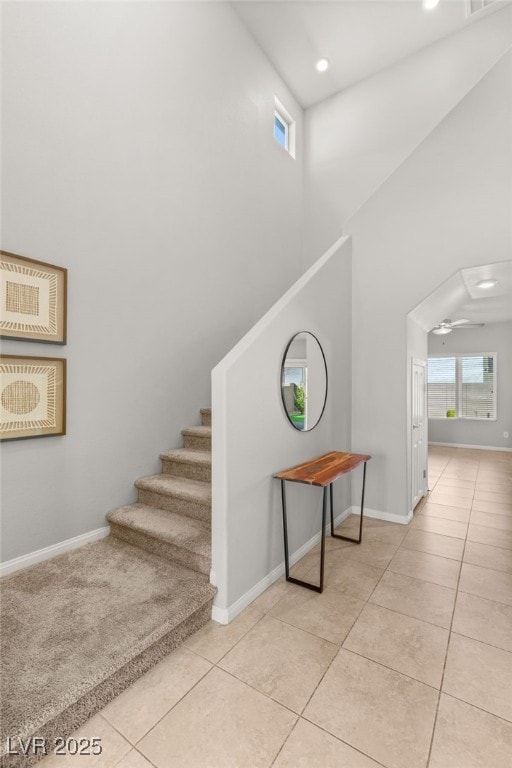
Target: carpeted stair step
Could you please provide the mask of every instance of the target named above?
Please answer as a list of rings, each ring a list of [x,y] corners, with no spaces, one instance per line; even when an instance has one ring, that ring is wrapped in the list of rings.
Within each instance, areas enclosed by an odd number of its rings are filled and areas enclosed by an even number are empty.
[[[203,450],[207,451],[211,451],[211,427],[207,426],[194,426],[182,430],[182,434],[184,441],[184,447],[186,448]]]
[[[180,448],[161,453],[160,458],[162,461],[162,473],[206,482],[211,482],[211,452],[194,449],[190,449]]]
[[[211,562],[211,531],[205,527],[203,523],[176,513],[141,504],[136,504],[117,508],[108,513],[107,517],[112,534],[126,542],[203,574],[209,575]]]
[[[138,503],[178,513],[201,521],[208,527],[211,522],[211,484],[201,481],[178,477],[166,474],[159,474],[138,479],[135,484],[138,490]]]
[[[210,426],[211,428],[211,409],[209,408],[204,408],[200,410],[201,414],[201,418],[203,427],[204,426]]]
[[[5,768],[26,768],[34,762],[34,754],[5,756],[7,736],[16,744],[35,735],[48,739],[52,747],[55,738],[68,736],[210,619],[212,601],[216,591],[201,574],[110,536],[106,538],[17,572],[3,579],[1,609],[2,628],[11,628],[2,639],[2,687],[10,693],[1,697],[0,764]],[[62,758],[63,768],[72,761]]]

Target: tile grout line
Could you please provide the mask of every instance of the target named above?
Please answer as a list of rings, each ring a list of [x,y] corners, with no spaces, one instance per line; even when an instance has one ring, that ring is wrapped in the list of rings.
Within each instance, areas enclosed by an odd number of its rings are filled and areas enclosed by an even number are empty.
[[[432,729],[431,737],[427,759],[426,768],[430,765],[433,746],[442,694],[447,662],[451,639],[454,618],[457,605],[457,600],[462,570],[462,565],[464,561],[464,557],[469,529],[469,524],[468,524],[459,570],[456,588],[456,591],[449,631],[448,640],[446,648],[445,656],[439,689],[437,704]]]
[[[340,647],[323,674],[309,697],[300,713],[301,717],[304,712],[322,681],[327,673],[331,667],[334,661],[337,657],[342,647],[341,643]],[[365,600],[361,600],[364,604],[357,616],[352,623],[345,636],[344,641],[350,632],[357,621],[361,613],[365,606],[368,602],[370,596]],[[379,579],[379,584],[385,571],[385,569]]]
[[[282,751],[284,747],[290,738],[292,734],[295,730],[301,718],[299,716],[293,725],[290,731],[279,748],[276,754],[273,759],[269,765],[269,768],[272,768]]]
[[[341,647],[341,643],[339,643],[324,637],[302,627],[299,627],[280,617],[274,616],[270,616],[271,619],[278,621],[287,626],[305,633],[309,636],[330,644],[338,648],[338,652]],[[358,613],[357,619],[364,608],[364,605]],[[343,593],[339,593],[341,597]]]
[[[356,747],[338,736],[335,735],[326,729],[326,728],[311,720],[306,715],[300,715],[297,721],[297,723],[301,720],[317,728],[336,741],[338,741],[367,758],[371,760],[383,768],[390,768],[383,763],[367,753],[363,752],[360,748]],[[274,763],[270,764],[274,766]],[[293,727],[295,728],[297,724]],[[285,740],[287,741],[289,737]],[[282,751],[282,747],[280,751]],[[350,768],[350,766],[346,767]]]
[[[347,638],[352,630],[359,617],[367,604],[374,605],[374,603],[370,603],[371,598],[380,584],[385,575],[388,571],[394,574],[394,572],[389,570],[392,560],[397,553],[403,545],[403,543],[405,536],[401,543],[398,545],[396,551],[391,559],[387,565],[384,569],[378,581],[366,600],[364,605],[356,620],[353,623],[351,627],[347,633],[343,642],[344,643]],[[302,711],[301,716],[302,717],[304,712],[320,684],[327,673],[328,670],[332,664],[339,654],[339,650],[334,658],[311,695],[307,703]],[[376,662],[372,659],[367,659],[369,662],[375,663],[384,668],[389,669],[394,672],[398,674],[404,674],[393,670],[380,662]],[[348,649],[344,648],[342,643],[341,649],[345,650],[345,652],[354,653]],[[361,656],[361,657],[366,659],[367,658],[360,654],[356,654]],[[422,682],[416,680],[414,678],[409,678],[418,682]],[[353,748],[352,745],[347,742],[343,742],[346,743]],[[375,759],[369,755],[370,759]],[[454,601],[454,608],[455,606],[455,599]],[[403,676],[408,677],[407,674]],[[325,732],[330,733],[329,730]],[[435,687],[434,690],[438,690]],[[428,684],[423,683],[427,686]],[[442,683],[441,680],[440,687]],[[427,687],[432,687],[431,685]],[[366,754],[365,752],[361,754]],[[460,574],[460,567],[459,572]],[[377,566],[372,566],[375,567]],[[438,585],[441,586],[443,585]],[[439,691],[440,693],[440,688]],[[334,734],[329,734],[332,735]]]
[[[329,664],[313,690],[307,700],[299,715],[299,719],[303,719],[308,722],[312,722],[305,717],[304,713],[312,699],[331,667],[335,660],[338,656],[340,651],[343,647],[343,644],[355,625],[364,609],[369,602],[369,600],[376,588],[382,579],[389,565],[389,562],[388,565],[383,571],[375,587],[370,594],[366,600],[361,600],[363,606],[349,628],[341,645],[338,651]],[[351,744],[340,739],[339,740],[341,741],[362,754],[372,759],[372,757],[363,752],[362,752]],[[323,731],[327,733],[334,738],[339,738],[333,735],[328,731],[322,728]],[[284,746],[284,742],[281,748],[280,753]],[[400,546],[398,545],[397,552]],[[316,723],[311,723],[316,726]],[[275,759],[272,764],[272,766],[275,762]],[[379,760],[379,764],[382,765],[380,762]]]
[[[406,618],[426,624],[429,626],[444,630],[449,632],[449,627],[445,626],[441,624],[436,624],[423,618],[419,618],[418,616],[412,616],[409,614],[395,608],[390,608],[387,606],[380,603],[375,602],[371,602],[369,598],[369,605],[377,607],[390,612],[395,613]],[[440,588],[443,588],[441,585],[433,585],[436,586],[440,586]],[[429,584],[432,582],[423,582]],[[396,575],[402,575],[401,573]],[[450,588],[445,588],[446,589],[452,589]],[[455,591],[454,589],[451,591]]]
[[[227,675],[241,684],[249,688],[256,693],[264,697],[274,704],[284,709],[291,714],[298,720],[300,718],[300,714],[288,705],[276,700],[263,691],[257,688],[252,684],[239,678],[231,671],[218,667],[219,671]]]
[[[141,754],[151,765],[155,765],[136,747],[143,739],[147,737],[156,726],[166,716],[211,672],[213,668],[217,668],[244,685],[246,685],[256,692],[282,707],[296,717],[295,721],[277,753],[272,761],[271,765],[273,765],[293,732],[297,726],[298,722],[302,719],[306,722],[311,723],[318,728],[336,740],[347,745],[361,754],[366,756],[375,761],[375,759],[360,750],[356,747],[331,733],[322,727],[311,721],[304,715],[305,710],[338,655],[341,649],[359,656],[368,660],[405,677],[407,677],[428,687],[433,688],[439,692],[438,701],[432,732],[430,747],[427,760],[427,766],[430,762],[431,754],[438,713],[448,654],[451,636],[452,634],[461,634],[453,631],[453,624],[458,594],[472,594],[460,589],[460,582],[462,566],[465,563],[464,558],[467,542],[479,544],[481,542],[472,542],[468,537],[468,530],[464,539],[462,559],[458,561],[453,558],[445,558],[443,559],[459,562],[459,573],[456,588],[448,587],[405,574],[398,574],[406,578],[410,578],[420,582],[430,583],[442,588],[455,591],[455,597],[451,620],[449,629],[425,620],[410,616],[378,604],[370,601],[381,582],[384,576],[387,572],[396,573],[390,570],[391,560],[384,569],[366,561],[361,561],[356,558],[348,558],[348,560],[354,559],[364,565],[382,570],[382,573],[377,583],[366,600],[359,598],[353,598],[364,604],[348,630],[337,652],[327,667],[299,714],[289,707],[277,701],[262,691],[254,687],[240,678],[219,666],[220,662],[245,638],[248,633],[252,631],[263,619],[268,617],[271,612],[279,603],[285,599],[290,590],[286,590],[284,594],[259,617],[252,626],[248,628],[228,650],[215,662],[211,661],[197,652],[185,645],[186,650],[192,653],[203,660],[208,662],[211,666],[177,702],[149,729],[147,733],[138,740],[134,746],[101,712],[98,713],[108,724],[115,731],[125,740],[129,747],[128,755],[132,749]],[[366,605],[376,605],[381,608],[404,616],[448,631],[449,635],[446,651],[441,681],[439,689],[435,687],[390,667],[367,657],[357,652],[344,647],[343,645],[359,618]],[[269,617],[285,624],[337,647],[337,644],[318,635],[296,626],[276,617]],[[469,703],[451,694],[445,694],[470,706],[474,706],[478,709],[494,717],[497,717],[505,722],[509,721],[475,705]],[[498,573],[509,573],[505,571],[500,571],[484,566],[468,563],[468,564]],[[402,540],[400,544],[396,545],[396,551],[393,556],[402,548],[407,549]],[[492,602],[496,602],[502,605],[509,605],[506,603],[500,603],[489,598],[483,598],[476,594],[475,597]],[[490,546],[507,551],[511,551],[509,549],[490,544],[484,544],[484,546]],[[499,648],[499,646],[494,646],[479,640],[478,641],[490,647]],[[390,543],[386,541],[377,539],[376,541],[386,545]],[[115,765],[117,766],[126,756],[125,754]],[[423,552],[422,550],[408,550]],[[444,557],[441,555],[435,555],[438,557]],[[446,534],[435,534],[444,536]],[[340,590],[339,594],[344,595]],[[423,553],[427,555],[433,553]],[[471,508],[470,516],[473,511]],[[456,537],[447,537],[450,538],[458,538]],[[379,761],[378,764],[383,765]],[[339,548],[344,550],[344,547]],[[506,651],[506,649],[500,649]]]
[[[131,748],[136,749],[140,752],[138,746],[142,740],[146,738],[154,729],[179,703],[210,673],[214,666],[212,665],[172,706],[149,728],[147,732],[140,737],[135,743],[131,742],[104,714],[102,709],[99,713],[106,722],[115,730],[130,744]],[[149,672],[157,666],[157,664],[145,673]],[[178,649],[173,649],[169,655]],[[206,660],[202,657],[199,657],[204,661]],[[143,757],[148,760],[148,759],[144,754]],[[183,647],[184,646],[179,646],[176,648]]]
[[[457,596],[459,592],[474,597],[504,606],[508,607],[512,607],[512,603],[507,603],[493,598],[485,597],[479,594],[473,592],[469,592],[464,589],[458,589]],[[512,576],[512,574],[487,568],[484,570],[489,570],[497,574],[502,574]],[[470,565],[473,567],[481,567],[466,562],[461,565]]]
[[[452,630],[451,634],[453,634],[481,644],[482,645],[499,650],[512,655],[512,651],[507,649],[500,646],[494,645],[486,641],[465,634],[459,631]],[[468,594],[463,592],[460,594]],[[454,696],[455,699],[459,697]],[[494,602],[493,600],[488,602]],[[503,603],[499,605],[504,605]]]
[[[95,714],[97,715],[92,715],[80,728],[89,723],[92,718],[99,715],[101,719],[125,741],[128,745],[128,750],[120,758],[120,759],[113,764],[113,768],[116,768],[122,761],[134,748],[134,746],[118,728],[111,724],[109,720],[107,720],[103,714],[103,710],[101,710]]]
[[[387,665],[382,662],[366,656],[362,653],[343,646],[339,649],[364,659],[380,667],[425,686],[437,692],[441,690],[436,686],[414,677],[411,675]]]
[[[462,703],[469,707],[476,709],[492,718],[495,718],[499,720],[508,725],[512,725],[512,721],[507,719],[500,715],[498,715],[475,704],[466,701],[455,695],[451,693],[444,693],[444,695]]]
[[[430,688],[441,691],[438,689],[436,687],[408,675],[373,659],[368,658],[362,654],[352,650],[344,647],[342,643],[342,648],[346,651],[352,653],[361,657],[386,669],[388,669],[398,674],[400,674],[419,683],[426,685]],[[383,572],[379,580],[372,591],[367,600],[365,605],[379,605],[375,603],[370,603],[370,601],[385,575],[388,571],[391,573],[396,573],[390,569],[392,559],[386,567]],[[423,622],[439,628],[444,629],[449,632],[451,631],[445,627],[438,627],[438,625],[431,624],[430,622]],[[416,617],[410,617],[397,611],[393,611],[393,609],[386,609],[392,612],[394,612],[414,619]],[[403,545],[403,544],[398,545],[397,552],[398,552]],[[347,634],[343,643],[344,643],[350,633],[351,629]],[[454,609],[455,607],[456,595],[457,593],[456,591],[454,603]],[[419,581],[426,581],[421,579],[416,579]],[[452,589],[454,588],[444,587],[448,589]],[[385,606],[377,606],[380,607],[385,608]],[[419,621],[424,621],[419,619],[415,619]],[[408,576],[405,574],[397,574],[402,575]],[[436,585],[441,587],[444,585]],[[434,583],[432,582],[425,582],[428,583]],[[440,685],[442,684],[442,679]],[[397,553],[395,553],[394,557]],[[459,572],[460,574],[460,567]],[[453,610],[452,613],[453,616]],[[448,642],[447,645],[448,648]]]

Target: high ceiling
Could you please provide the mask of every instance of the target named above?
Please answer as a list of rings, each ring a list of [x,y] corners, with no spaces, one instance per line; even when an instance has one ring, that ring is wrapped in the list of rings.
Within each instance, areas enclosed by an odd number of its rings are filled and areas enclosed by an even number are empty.
[[[294,0],[258,2],[240,0],[231,4],[302,106],[306,108],[342,90],[438,40],[459,30],[506,4],[510,0],[484,0],[487,7],[468,18],[466,0],[441,0],[438,6],[429,12],[423,9],[422,0],[339,0],[335,2],[298,2]],[[331,65],[326,73],[318,73],[314,64],[322,57],[329,59]],[[478,4],[482,0],[471,0]]]

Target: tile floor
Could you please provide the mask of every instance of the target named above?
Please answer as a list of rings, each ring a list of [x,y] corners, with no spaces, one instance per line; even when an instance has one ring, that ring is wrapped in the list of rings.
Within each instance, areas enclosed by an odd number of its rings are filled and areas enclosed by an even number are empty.
[[[409,527],[366,519],[362,546],[329,539],[326,560],[326,587],[322,596],[279,580],[227,627],[210,622],[80,729],[81,737],[101,736],[104,751],[100,757],[78,758],[47,757],[43,768],[79,763],[88,768],[313,768],[509,768],[512,764],[512,455],[505,453],[431,447],[429,461],[430,496],[419,506]],[[296,574],[313,580],[317,575],[318,547],[295,566]],[[349,529],[358,523],[353,518],[342,526]]]

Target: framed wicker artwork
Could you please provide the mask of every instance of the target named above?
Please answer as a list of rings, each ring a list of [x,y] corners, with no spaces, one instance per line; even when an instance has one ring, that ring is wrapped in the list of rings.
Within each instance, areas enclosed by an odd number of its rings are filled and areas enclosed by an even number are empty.
[[[66,360],[61,358],[31,357],[1,354],[0,359],[0,437],[1,441],[37,437],[61,435],[66,434]]]
[[[0,338],[61,344],[66,344],[67,269],[30,259],[7,252],[0,251]]]

